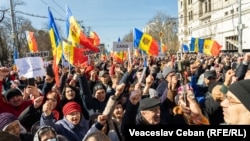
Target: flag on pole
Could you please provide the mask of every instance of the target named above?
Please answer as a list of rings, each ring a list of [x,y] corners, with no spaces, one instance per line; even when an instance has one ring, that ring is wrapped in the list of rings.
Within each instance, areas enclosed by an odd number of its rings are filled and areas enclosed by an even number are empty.
[[[60,62],[60,60],[62,56],[62,48],[61,41],[58,30],[51,11],[50,10],[49,6],[48,8],[48,22],[49,34],[52,48],[53,60],[53,69],[55,77],[56,85],[59,86],[60,81],[60,77],[58,71],[58,66]]]
[[[94,46],[98,47],[100,43],[100,39],[97,33],[93,31],[90,31],[89,35],[90,33],[89,38],[89,39],[92,43]]]
[[[199,39],[197,38],[191,37],[190,50],[191,51],[198,52],[199,48],[199,43],[198,45]]]
[[[34,32],[28,31],[26,31],[26,35],[29,49],[31,53],[38,52],[38,49],[36,39],[34,35]]]
[[[184,44],[182,44],[183,53],[184,52],[189,52],[189,48],[188,45]]]
[[[77,46],[80,45],[93,51],[98,52],[99,52],[99,48],[95,46],[83,32],[81,27],[77,21],[72,14],[71,11],[67,5],[66,8],[66,18],[67,16],[66,25],[66,32],[67,40],[71,42],[73,46]]]
[[[146,53],[146,54],[154,56],[158,56],[159,50],[158,51],[159,46],[155,39],[153,39],[153,37],[148,34],[144,33],[136,28],[134,28],[134,43],[135,47],[137,47]]]
[[[86,49],[73,46],[70,44],[64,41],[63,42],[63,53],[65,58],[70,64],[74,66],[78,66],[89,60],[88,56],[84,56],[84,52],[90,52],[89,49]]]
[[[221,49],[221,45],[219,45],[219,43],[217,41],[213,40],[205,39],[204,44],[204,49],[203,47],[204,54],[216,56],[220,55],[219,54]]]

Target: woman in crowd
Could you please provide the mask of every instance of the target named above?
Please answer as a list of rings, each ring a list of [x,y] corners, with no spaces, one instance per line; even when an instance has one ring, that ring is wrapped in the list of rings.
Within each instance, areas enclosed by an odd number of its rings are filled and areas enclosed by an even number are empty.
[[[56,131],[59,134],[63,135],[69,140],[79,141],[83,139],[89,128],[89,121],[85,119],[83,115],[82,116],[82,111],[81,107],[78,103],[73,101],[66,104],[64,106],[62,111],[63,111],[64,118],[57,121],[53,118],[52,107],[52,103],[50,100],[43,105],[43,113],[40,120],[40,126],[48,125],[53,127]]]
[[[13,135],[14,135],[19,138],[23,141],[32,141],[33,139],[33,134],[30,134],[32,133],[26,131],[26,130],[21,124],[16,117],[16,116],[11,113],[5,112],[0,114],[0,129],[1,131],[5,131]]]

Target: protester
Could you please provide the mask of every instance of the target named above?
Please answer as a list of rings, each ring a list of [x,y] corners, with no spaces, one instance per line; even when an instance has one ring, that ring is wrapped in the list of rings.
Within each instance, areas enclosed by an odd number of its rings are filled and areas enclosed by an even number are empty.
[[[19,138],[23,141],[32,141],[33,139],[33,134],[30,134],[32,133],[26,131],[26,130],[21,124],[16,117],[16,116],[10,113],[4,112],[5,113],[0,113],[0,129],[1,131],[5,131],[9,133],[14,135]]]
[[[224,120],[226,124],[235,125],[249,125],[250,123],[250,97],[249,92],[250,94],[250,90],[249,83],[250,85],[250,81],[249,79],[247,80],[243,80],[236,82],[235,82],[228,87],[228,93],[227,91],[226,97],[221,103],[222,108],[223,110]]]
[[[38,122],[40,121],[40,116],[41,118],[43,104],[44,104],[49,101],[53,102],[52,103],[53,115],[55,120],[57,120],[61,119],[63,115],[62,116],[61,108],[62,110],[60,103],[60,95],[56,92],[58,91],[50,91],[47,93],[42,97],[34,100],[34,104],[33,104],[28,107],[20,114],[18,118],[19,120],[25,128],[29,131],[31,131],[32,126]]]
[[[50,100],[43,105],[43,113],[41,117],[40,124],[40,126],[48,125],[53,127],[56,131],[57,133],[65,136],[68,140],[72,140],[79,141],[83,139],[89,128],[89,121],[84,118],[82,114],[82,110],[80,106],[77,102],[69,102],[66,104],[64,106],[62,111],[63,111],[64,118],[57,121],[54,120],[52,110],[52,103]]]

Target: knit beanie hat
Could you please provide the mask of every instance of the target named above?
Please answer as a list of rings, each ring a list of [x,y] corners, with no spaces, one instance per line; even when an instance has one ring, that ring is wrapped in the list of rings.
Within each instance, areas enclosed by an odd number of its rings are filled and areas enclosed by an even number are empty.
[[[250,79],[246,79],[248,80],[241,80],[237,82],[236,82],[229,86],[228,90],[232,92],[241,102],[250,112],[250,84],[249,86],[250,82]]]
[[[22,92],[19,90],[15,88],[10,88],[12,89],[8,89],[5,93],[6,94],[4,94],[8,102],[12,97],[20,95],[21,96],[22,96]]]
[[[159,104],[161,104],[159,100],[154,98],[143,98],[139,103],[139,108],[137,109],[141,110],[145,110],[159,106],[161,105]]]
[[[5,112],[3,113],[1,113],[0,116],[0,122],[1,120],[0,125],[0,130],[2,130],[2,132],[4,128],[11,123],[16,120],[18,119],[11,113]]]
[[[174,69],[170,67],[167,66],[163,68],[162,74],[165,79],[170,73],[175,72],[175,69]]]
[[[67,115],[73,112],[81,112],[81,108],[79,104],[76,102],[68,102],[67,104],[63,106],[63,115]]]

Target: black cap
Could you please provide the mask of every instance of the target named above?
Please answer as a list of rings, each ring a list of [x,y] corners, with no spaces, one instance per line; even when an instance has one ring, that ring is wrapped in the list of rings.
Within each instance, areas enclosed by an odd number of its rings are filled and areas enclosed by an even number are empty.
[[[250,84],[249,86],[250,82],[250,79],[245,79],[247,80],[242,80],[235,82],[229,86],[228,90],[234,94],[246,108],[250,111],[250,86],[249,88]]]
[[[8,102],[12,97],[20,95],[21,96],[22,96],[22,92],[19,90],[15,88],[10,88],[12,89],[8,89],[5,93],[5,97]]]
[[[139,110],[143,110],[141,111],[145,110],[149,110],[147,109],[153,108],[159,106],[161,105],[159,104],[161,104],[159,100],[154,98],[144,98],[140,101],[139,106]]]

